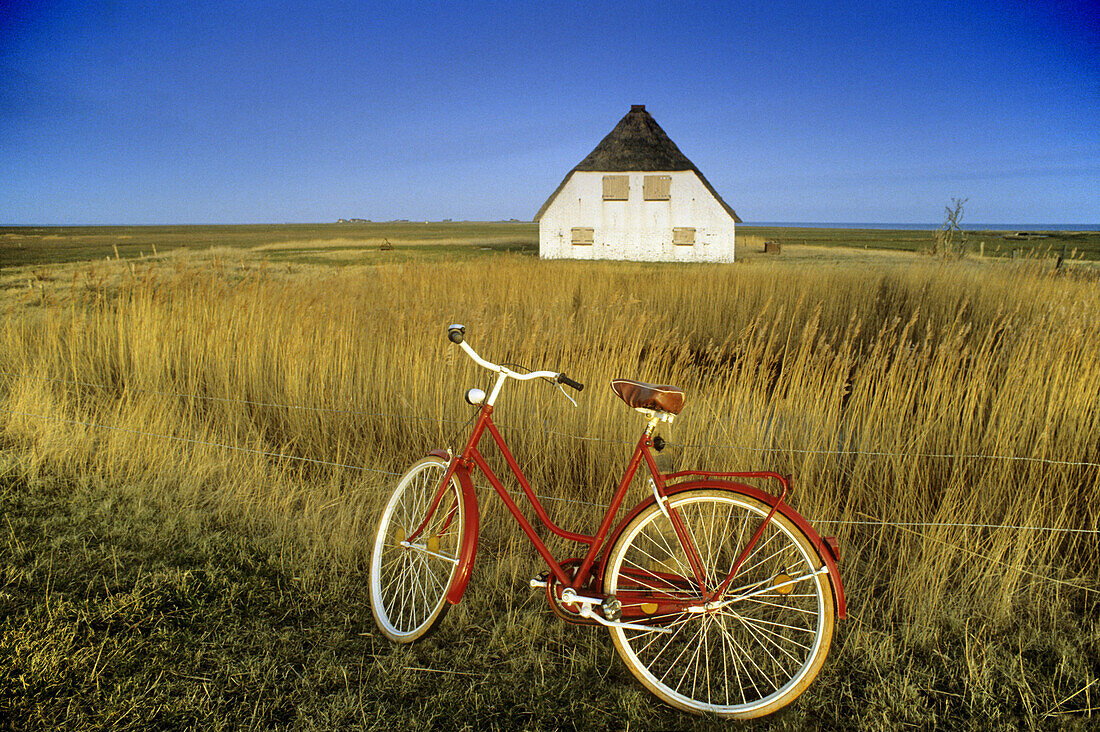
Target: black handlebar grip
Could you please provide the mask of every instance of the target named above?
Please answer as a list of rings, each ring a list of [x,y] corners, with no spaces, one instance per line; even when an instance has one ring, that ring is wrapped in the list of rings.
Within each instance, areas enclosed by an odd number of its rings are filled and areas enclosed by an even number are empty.
[[[570,378],[563,373],[562,373],[557,376],[557,381],[573,388],[578,391],[584,390],[584,385]]]
[[[456,344],[460,344],[464,341],[465,328],[463,325],[457,324],[451,324],[448,329],[448,337],[450,341]]]

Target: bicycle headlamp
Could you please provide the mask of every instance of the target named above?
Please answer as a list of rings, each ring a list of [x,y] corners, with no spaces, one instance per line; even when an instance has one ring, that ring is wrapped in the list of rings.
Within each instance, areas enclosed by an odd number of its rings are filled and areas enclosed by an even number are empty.
[[[475,387],[468,390],[465,395],[465,400],[470,404],[475,406],[483,403],[486,397],[486,394],[484,390]]]

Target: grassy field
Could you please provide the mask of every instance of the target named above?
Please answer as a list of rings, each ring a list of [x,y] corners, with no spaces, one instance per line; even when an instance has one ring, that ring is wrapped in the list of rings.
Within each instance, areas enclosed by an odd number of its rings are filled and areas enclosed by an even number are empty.
[[[932,243],[934,231],[859,229],[845,229],[739,226],[737,230],[738,236],[747,235],[778,242],[782,245],[799,245],[815,247],[838,247],[878,249],[917,253],[927,251]],[[973,256],[981,254],[991,258],[1032,257],[1056,257],[1064,251],[1066,259],[1100,260],[1100,232],[1089,231],[1077,232],[1055,231],[1021,233],[1002,231],[967,231],[967,251]]]
[[[0,275],[7,269],[36,265],[114,259],[140,260],[180,250],[193,252],[221,248],[245,249],[259,254],[267,260],[348,264],[376,263],[428,258],[477,256],[484,251],[517,252],[538,256],[538,225],[530,222],[441,222],[437,223],[371,222],[367,223],[206,226],[0,227]],[[742,226],[738,226],[739,255],[750,258],[762,251],[764,240],[780,242],[789,259],[791,247],[836,248],[918,252],[928,249],[932,241],[932,231],[829,229]],[[976,255],[983,248],[988,257],[1056,256],[1065,250],[1067,258],[1100,260],[1100,232],[1030,232],[1041,238],[1010,239],[1012,232],[968,232],[969,249]],[[387,242],[393,250],[380,249]]]
[[[393,222],[381,223],[185,226],[0,227],[0,266],[11,267],[122,258],[139,260],[173,252],[231,248],[262,252],[266,258],[329,261],[337,257],[342,263],[399,260],[413,247],[418,255],[476,256],[481,251],[537,251],[538,237],[537,224],[526,222],[452,222],[430,223]],[[387,242],[394,247],[390,252],[379,249]]]
[[[471,591],[434,637],[410,648],[392,646],[374,631],[366,601],[365,538],[393,479],[388,475],[432,447],[456,445],[469,412],[460,394],[485,380],[443,337],[446,323],[466,322],[470,341],[487,358],[565,371],[589,385],[575,409],[545,384],[513,386],[496,411],[512,446],[561,525],[584,530],[596,519],[587,503],[605,501],[641,424],[604,386],[616,375],[681,385],[689,393],[686,410],[668,432],[667,466],[757,469],[794,473],[796,508],[841,543],[849,610],[822,676],[797,703],[757,728],[1049,727],[1087,729],[1100,712],[1100,442],[1100,293],[1090,267],[1054,268],[1048,259],[943,261],[899,251],[788,243],[778,258],[748,251],[741,266],[691,266],[537,261],[508,224],[498,237],[462,239],[439,227],[427,255],[393,235],[394,251],[365,248],[357,261],[321,256],[351,237],[338,229],[178,247],[183,251],[113,255],[68,262],[32,258],[0,271],[0,490],[6,540],[0,547],[0,717],[16,728],[459,728],[708,729],[719,725],[664,708],[633,681],[601,632],[560,625],[525,584],[540,567],[489,493],[482,494],[483,537]]]

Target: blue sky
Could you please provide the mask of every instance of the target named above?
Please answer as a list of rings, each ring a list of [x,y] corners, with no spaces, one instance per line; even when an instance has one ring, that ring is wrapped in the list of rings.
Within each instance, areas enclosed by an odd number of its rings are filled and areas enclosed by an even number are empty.
[[[350,217],[374,219],[530,219],[564,176],[636,104],[641,103],[746,221],[939,222],[950,197],[969,197],[964,222],[1100,223],[1100,14],[1094,2],[969,2],[475,3],[80,3],[0,1],[0,224],[99,224],[321,222]]]

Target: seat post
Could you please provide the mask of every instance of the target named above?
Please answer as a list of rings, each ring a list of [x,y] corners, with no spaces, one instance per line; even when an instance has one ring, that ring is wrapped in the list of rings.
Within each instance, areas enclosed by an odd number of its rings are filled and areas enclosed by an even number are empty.
[[[662,421],[671,423],[675,415],[667,412],[645,408],[638,407],[634,409],[646,416],[648,420],[644,433],[648,438],[656,427]]]

